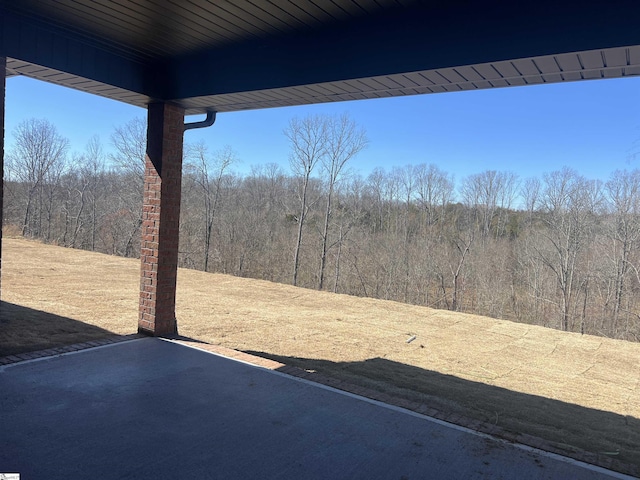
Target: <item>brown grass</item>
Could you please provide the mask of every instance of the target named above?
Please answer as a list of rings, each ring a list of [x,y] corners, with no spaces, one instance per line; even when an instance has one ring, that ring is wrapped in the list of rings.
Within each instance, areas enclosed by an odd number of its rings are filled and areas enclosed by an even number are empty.
[[[268,282],[180,269],[178,281],[177,313],[180,335],[257,354],[429,404],[516,431],[539,436],[562,445],[615,456],[620,460],[640,465],[640,344],[570,333],[494,319],[384,301],[319,292]],[[42,348],[42,344],[74,341],[74,328],[83,335],[127,334],[136,332],[139,261],[50,246],[18,239],[3,240],[2,300],[21,307],[2,308],[0,349]],[[60,331],[59,318],[75,320]]]

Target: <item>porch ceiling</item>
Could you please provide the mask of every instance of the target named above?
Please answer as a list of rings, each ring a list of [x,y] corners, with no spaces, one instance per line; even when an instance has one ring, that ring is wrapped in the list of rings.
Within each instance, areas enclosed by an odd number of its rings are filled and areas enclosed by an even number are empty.
[[[183,0],[0,0],[0,56],[8,57],[8,75],[25,75],[144,107],[151,101],[172,101],[185,107],[190,114],[211,109],[220,112],[294,105],[592,79],[640,75],[640,30],[636,26],[640,5],[636,2],[584,2],[580,5],[541,1],[530,4],[507,2],[443,2],[408,0]]]

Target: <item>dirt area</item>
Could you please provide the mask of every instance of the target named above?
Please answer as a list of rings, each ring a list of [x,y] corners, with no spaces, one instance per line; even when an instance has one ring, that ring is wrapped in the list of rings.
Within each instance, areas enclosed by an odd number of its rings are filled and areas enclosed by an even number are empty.
[[[612,456],[624,462],[640,465],[640,344],[570,333],[477,316],[309,290],[279,284],[181,269],[178,279],[177,317],[180,335],[248,352],[387,392],[497,425],[506,429],[538,436],[564,446]],[[2,265],[2,308],[0,314],[0,355],[97,338],[111,333],[128,334],[136,332],[139,261],[44,245],[20,239],[4,239]]]

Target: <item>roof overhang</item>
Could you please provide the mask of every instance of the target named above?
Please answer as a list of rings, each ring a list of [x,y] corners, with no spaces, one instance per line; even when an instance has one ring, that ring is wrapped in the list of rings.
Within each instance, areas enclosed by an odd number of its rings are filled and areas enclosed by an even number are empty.
[[[640,75],[640,31],[635,24],[640,12],[638,2],[583,2],[580,6],[547,2],[524,5],[520,3],[441,2],[349,0],[290,1],[286,0],[217,2],[198,0],[181,3],[158,0],[143,0],[122,4],[106,0],[81,0],[58,2],[51,0],[0,0],[0,55],[8,57],[8,75],[21,74],[144,107],[152,101],[170,101],[184,106],[189,114],[212,110],[221,112],[338,101]]]

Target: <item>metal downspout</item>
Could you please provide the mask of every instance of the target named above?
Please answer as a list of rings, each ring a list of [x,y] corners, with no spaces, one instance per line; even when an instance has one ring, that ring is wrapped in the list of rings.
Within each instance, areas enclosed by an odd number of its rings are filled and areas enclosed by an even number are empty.
[[[184,124],[184,130],[203,128],[208,127],[214,124],[216,119],[216,111],[206,111],[206,119],[202,121],[189,123]]]

